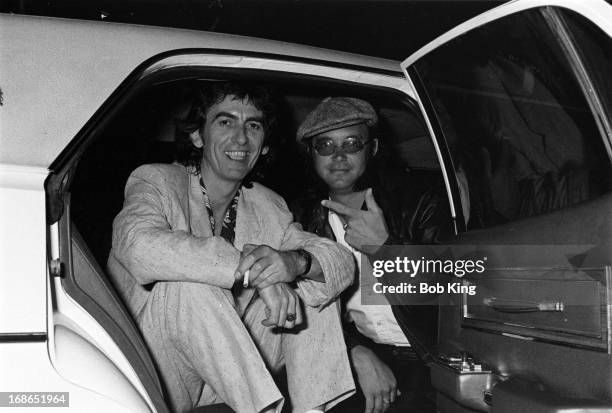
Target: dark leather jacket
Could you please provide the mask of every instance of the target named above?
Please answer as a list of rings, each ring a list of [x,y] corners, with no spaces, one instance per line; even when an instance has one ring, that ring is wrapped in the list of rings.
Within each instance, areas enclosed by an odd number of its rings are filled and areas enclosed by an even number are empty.
[[[452,222],[445,191],[441,179],[431,182],[412,172],[388,177],[378,176],[372,183],[373,195],[384,214],[389,234],[386,245],[416,244],[438,243],[452,235]],[[437,322],[438,310],[437,306],[414,305],[396,305],[391,308],[396,319],[417,354],[424,360],[429,361],[437,340]],[[336,240],[327,218],[328,212],[320,203],[323,197],[309,196],[294,202],[292,208],[296,221],[301,223],[304,229],[324,237]],[[345,338],[349,349],[359,344],[367,346],[370,341],[359,333],[353,323],[344,322]],[[344,292],[343,298],[348,298],[359,286],[355,283]],[[361,209],[366,209],[365,202]]]

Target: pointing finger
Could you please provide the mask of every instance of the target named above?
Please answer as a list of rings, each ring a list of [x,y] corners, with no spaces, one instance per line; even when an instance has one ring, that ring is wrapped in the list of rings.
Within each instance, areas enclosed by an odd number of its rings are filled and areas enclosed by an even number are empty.
[[[380,213],[381,211],[380,207],[377,204],[373,195],[372,188],[368,188],[366,192],[365,197],[366,205],[369,211],[377,213]]]
[[[338,214],[349,217],[353,217],[357,216],[360,212],[360,210],[349,207],[341,203],[329,200],[324,200],[320,202],[323,206],[330,209]]]

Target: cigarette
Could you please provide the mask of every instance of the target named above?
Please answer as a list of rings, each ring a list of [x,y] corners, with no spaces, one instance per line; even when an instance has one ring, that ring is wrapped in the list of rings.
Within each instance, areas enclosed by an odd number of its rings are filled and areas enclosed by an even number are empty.
[[[246,288],[249,286],[249,282],[250,270],[247,270],[244,275],[243,280],[243,287]]]

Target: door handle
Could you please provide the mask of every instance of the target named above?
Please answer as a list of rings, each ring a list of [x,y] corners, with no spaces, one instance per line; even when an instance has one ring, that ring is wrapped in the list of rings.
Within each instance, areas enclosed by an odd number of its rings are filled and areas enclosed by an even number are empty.
[[[520,300],[505,299],[494,297],[487,297],[483,299],[483,303],[498,312],[511,313],[549,312],[563,312],[565,306],[563,302],[540,302]]]

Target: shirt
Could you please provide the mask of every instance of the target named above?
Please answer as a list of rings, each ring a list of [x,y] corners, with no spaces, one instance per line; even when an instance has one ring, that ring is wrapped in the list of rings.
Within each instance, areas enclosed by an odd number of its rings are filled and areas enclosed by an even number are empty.
[[[233,245],[235,238],[235,231],[238,202],[241,187],[239,187],[233,197],[229,207],[225,214],[220,235],[223,238]],[[206,187],[200,174],[199,181],[204,200],[205,207],[208,215],[212,234],[215,234],[215,224],[213,211],[211,206]]]
[[[347,316],[348,321],[354,322],[357,329],[360,333],[377,343],[398,346],[410,346],[410,344],[397,322],[393,314],[390,304],[380,305],[363,305],[361,302],[360,290],[358,288],[346,302]],[[361,253],[357,250],[351,247],[345,240],[345,231],[342,222],[336,213],[328,212],[328,220],[334,234],[338,243],[348,248],[353,253],[360,275],[361,271]]]

